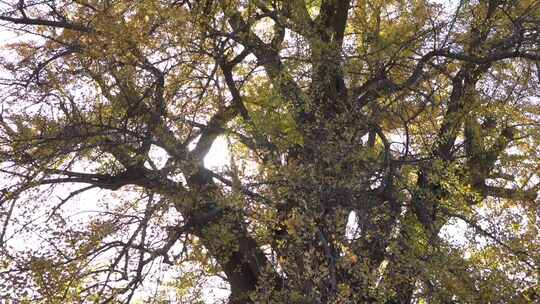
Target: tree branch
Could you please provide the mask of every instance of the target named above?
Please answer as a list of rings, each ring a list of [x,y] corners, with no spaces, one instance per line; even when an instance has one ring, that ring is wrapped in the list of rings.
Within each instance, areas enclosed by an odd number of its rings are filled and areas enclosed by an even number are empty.
[[[10,22],[15,24],[28,25],[46,26],[50,27],[67,29],[82,32],[87,32],[85,33],[92,32],[90,28],[80,24],[74,23],[70,23],[66,21],[57,21],[49,20],[34,18],[22,17],[24,18],[15,18],[7,16],[0,16],[0,20]]]

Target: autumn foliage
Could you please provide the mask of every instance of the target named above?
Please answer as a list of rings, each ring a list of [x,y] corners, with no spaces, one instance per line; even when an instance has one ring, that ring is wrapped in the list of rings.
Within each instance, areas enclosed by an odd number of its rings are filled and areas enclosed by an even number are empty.
[[[296,303],[533,303],[540,300],[540,204],[540,2],[536,0],[431,1],[427,0],[9,0],[0,2],[0,106],[0,298],[22,303]],[[221,166],[208,166],[210,150],[227,156]],[[216,284],[227,291],[217,293]]]

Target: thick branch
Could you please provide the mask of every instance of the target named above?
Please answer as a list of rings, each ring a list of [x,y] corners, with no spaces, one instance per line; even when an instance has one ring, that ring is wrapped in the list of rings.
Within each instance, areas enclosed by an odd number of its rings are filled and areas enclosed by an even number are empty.
[[[346,25],[348,17],[348,13],[350,5],[350,0],[323,0],[321,6],[320,13],[315,21],[318,25],[322,40],[328,42],[333,42],[337,46],[341,47],[343,40]]]
[[[83,32],[90,32],[91,30],[90,28],[80,24],[67,22],[68,21],[57,21],[49,20],[34,18],[22,17],[24,18],[15,18],[7,16],[0,16],[0,20],[10,22],[15,24],[45,26],[66,29]]]

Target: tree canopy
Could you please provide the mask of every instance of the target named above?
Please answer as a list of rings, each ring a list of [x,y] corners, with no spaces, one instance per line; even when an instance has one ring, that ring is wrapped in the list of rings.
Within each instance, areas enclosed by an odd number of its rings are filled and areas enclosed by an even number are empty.
[[[205,295],[214,283],[226,286],[228,293],[222,300],[232,303],[530,303],[540,299],[540,205],[540,0],[478,0],[442,1],[414,0],[10,0],[0,2],[0,26],[3,32],[0,72],[0,297],[24,303],[191,303],[220,301]],[[205,157],[217,146],[230,159],[220,167],[205,166]]]

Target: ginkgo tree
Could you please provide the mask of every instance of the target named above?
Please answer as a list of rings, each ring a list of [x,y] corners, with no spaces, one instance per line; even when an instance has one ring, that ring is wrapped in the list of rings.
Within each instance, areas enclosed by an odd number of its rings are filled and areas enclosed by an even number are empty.
[[[405,0],[7,0],[0,3],[0,27],[16,36],[1,42],[0,101],[0,297],[22,303],[123,303],[139,301],[154,303],[213,301],[204,295],[212,280],[222,279],[229,292],[227,303],[531,303],[540,299],[539,175],[540,169],[540,1],[468,0],[453,1]],[[204,159],[218,140],[231,160],[220,168],[205,167]],[[143,291],[154,285],[157,292]]]

